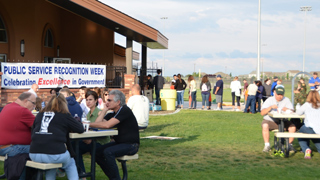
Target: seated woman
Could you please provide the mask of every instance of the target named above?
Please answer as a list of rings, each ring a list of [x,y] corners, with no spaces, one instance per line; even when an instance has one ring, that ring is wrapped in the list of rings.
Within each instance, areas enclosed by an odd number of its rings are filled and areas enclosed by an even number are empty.
[[[91,109],[87,115],[87,120],[89,120],[91,122],[95,122],[95,121],[99,115],[100,115],[101,111],[97,106],[98,102],[98,94],[94,91],[87,91],[86,95],[85,93],[86,103],[87,107]],[[91,152],[92,146],[92,140],[88,139],[90,140],[84,140],[79,143],[79,158],[78,156],[79,162],[80,173],[85,173],[85,167],[83,161],[82,154],[84,154],[88,152]],[[101,138],[97,139],[97,143],[96,144],[97,149],[103,145],[106,144],[110,141],[110,138],[108,137],[103,137],[105,138]]]
[[[43,163],[62,163],[62,168],[67,172],[68,179],[73,180],[78,180],[79,178],[74,158],[73,159],[70,154],[74,154],[69,145],[68,135],[70,131],[78,133],[83,133],[84,131],[83,125],[72,117],[68,110],[67,104],[66,100],[63,95],[59,94],[56,96],[53,95],[45,108],[40,111],[37,115],[35,119],[34,123],[32,127],[32,141],[30,147],[30,153],[29,155],[32,161]],[[56,169],[46,170],[46,179],[56,179]]]
[[[296,113],[300,115],[305,114],[305,116],[304,125],[300,128],[300,132],[302,133],[313,134],[320,134],[320,119],[318,118],[320,115],[320,96],[318,92],[319,91],[310,91],[306,101],[297,111],[296,109]],[[305,159],[311,159],[311,150],[309,144],[310,144],[310,140],[312,140],[316,147],[318,152],[320,153],[320,139],[314,139],[298,138],[298,140],[303,152],[305,153]]]

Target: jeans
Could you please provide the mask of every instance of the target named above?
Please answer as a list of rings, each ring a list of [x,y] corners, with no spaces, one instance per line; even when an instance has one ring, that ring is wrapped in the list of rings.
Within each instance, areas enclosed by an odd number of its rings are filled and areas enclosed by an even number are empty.
[[[32,153],[29,154],[31,160],[36,162],[45,163],[62,163],[62,170],[63,168],[66,172],[67,176],[69,180],[78,180],[79,178],[75,161],[73,158],[71,158],[69,151],[64,152],[66,153],[58,154],[53,154],[55,155],[50,154]],[[46,180],[55,180],[56,178],[56,169],[51,169],[46,171]]]
[[[115,142],[111,142],[109,143],[104,145],[97,149],[96,157],[96,161],[103,171],[108,177],[111,180],[120,180],[120,177],[118,167],[116,163],[116,157],[120,157],[126,155],[133,155],[137,153],[139,148],[139,144],[136,143],[132,144],[118,144]]]
[[[235,96],[235,92],[232,92],[232,105],[235,106],[235,98],[237,102],[237,106],[240,106],[240,96]]]
[[[257,97],[256,97],[256,102],[258,102],[258,107],[257,112],[261,112],[261,98]]]
[[[306,149],[310,148],[310,140],[312,140],[317,149],[317,150],[320,154],[320,139],[310,139],[302,138],[298,138],[298,139],[300,146],[301,147],[303,152],[305,153]],[[303,133],[312,134],[316,134],[313,130],[312,128],[307,127],[304,125],[300,128],[299,132]]]
[[[179,90],[177,93],[177,105],[180,106],[178,105],[183,105],[184,101],[183,97],[184,93],[184,90]]]
[[[12,145],[12,146],[2,149],[0,149],[0,155],[2,156],[6,156],[4,155],[8,154],[8,156],[14,156],[18,154],[27,153],[29,153],[30,147],[30,145]]]
[[[210,93],[207,94],[201,93],[202,99],[202,106],[206,106],[204,105],[209,106],[209,99]]]
[[[160,105],[161,104],[160,101],[160,89],[155,89],[156,99],[156,105]]]
[[[191,108],[196,108],[197,104],[196,99],[196,91],[192,92],[191,93],[191,100],[192,98],[191,104]]]
[[[4,155],[8,154],[8,156],[15,156],[19,154],[25,153],[29,153],[30,147],[30,145],[12,145],[12,146],[2,149],[0,149],[0,155],[2,156],[6,156]],[[26,169],[25,167],[19,179],[22,180],[26,179]]]
[[[247,108],[249,107],[250,104],[250,111],[251,113],[255,113],[255,99],[256,101],[255,95],[249,95],[247,99],[246,105],[244,111],[245,112],[247,112]]]
[[[79,163],[78,165],[81,171],[79,173],[83,172],[87,172],[85,170],[84,162],[83,161],[83,157],[82,155],[88,152],[92,153],[91,152],[91,150],[93,146],[92,147],[92,143],[88,144],[84,143],[83,141],[79,141],[79,148],[78,161],[79,159],[78,163]],[[101,144],[97,142],[96,145],[96,147],[97,149],[101,147],[102,146]],[[72,142],[73,147],[75,150],[75,144],[76,143]]]

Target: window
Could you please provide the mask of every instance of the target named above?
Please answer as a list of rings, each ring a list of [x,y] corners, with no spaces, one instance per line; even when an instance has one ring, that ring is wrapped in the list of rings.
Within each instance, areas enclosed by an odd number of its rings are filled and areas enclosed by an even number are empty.
[[[3,21],[0,15],[0,42],[7,42],[7,35],[5,26]]]
[[[47,47],[53,48],[54,46],[53,37],[52,33],[50,29],[49,28],[46,32],[44,46]]]

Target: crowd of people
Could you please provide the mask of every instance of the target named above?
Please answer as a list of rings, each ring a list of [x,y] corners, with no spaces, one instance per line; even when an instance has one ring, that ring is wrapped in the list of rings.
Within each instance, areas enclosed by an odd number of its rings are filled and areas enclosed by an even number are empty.
[[[117,127],[118,135],[111,138],[107,137],[98,139],[96,145],[96,161],[106,175],[111,179],[120,179],[119,172],[115,157],[126,155],[132,155],[138,152],[140,143],[139,139],[139,129],[147,129],[149,122],[149,99],[141,94],[142,90],[138,84],[134,84],[131,88],[131,96],[126,104],[125,94],[118,90],[110,91],[106,88],[102,89],[98,87],[91,89],[83,86],[79,88],[78,97],[66,86],[62,88],[54,88],[50,90],[51,97],[49,101],[45,102],[37,95],[39,88],[37,84],[32,84],[30,90],[19,95],[15,102],[6,105],[0,113],[0,136],[5,138],[0,138],[0,155],[12,157],[21,154],[29,153],[30,158],[35,162],[50,163],[63,163],[62,169],[66,172],[68,179],[79,179],[79,175],[86,172],[82,157],[82,155],[90,151],[93,145],[92,140],[84,140],[79,143],[79,155],[73,152],[75,146],[68,137],[69,132],[83,133],[85,130],[82,123],[89,123],[91,128],[110,128]],[[266,79],[263,84],[258,80],[250,84],[243,79],[243,90],[238,77],[234,77],[230,85],[232,100],[232,110],[241,111],[240,98],[243,94],[245,98],[244,113],[255,113],[259,112],[264,116],[261,124],[264,143],[263,152],[268,152],[271,148],[269,141],[270,131],[278,128],[278,120],[269,116],[268,113],[274,111],[294,111],[298,114],[306,114],[304,123],[300,128],[300,132],[314,134],[320,134],[320,126],[318,118],[320,114],[320,80],[316,71],[309,81],[310,90],[307,94],[307,87],[303,78],[300,79],[297,87],[294,92],[295,96],[294,105],[285,95],[285,89],[282,81],[274,76],[272,84],[270,79]],[[177,108],[183,108],[185,90],[189,87],[189,109],[197,109],[197,89],[201,90],[202,104],[202,109],[211,110],[211,92],[215,97],[217,106],[216,110],[222,110],[224,82],[221,75],[217,75],[215,84],[211,85],[208,76],[203,76],[199,85],[193,76],[189,76],[187,82],[182,78],[181,73],[173,76],[170,88],[177,90]],[[159,94],[165,83],[165,79],[161,76],[161,70],[157,70],[158,75],[153,78],[149,74],[146,88],[155,92],[157,105],[161,104]],[[307,160],[311,158],[311,150],[309,141],[312,140],[320,153],[320,140],[313,139],[297,139]],[[290,121],[284,121],[285,128],[290,132],[294,132],[298,129],[295,124]],[[45,172],[48,179],[55,179],[56,173],[62,171],[50,170]],[[292,143],[294,139],[289,137],[289,150],[295,151]],[[25,178],[26,174],[25,169],[22,169],[20,178]],[[30,112],[35,109],[40,112],[35,116]],[[78,167],[73,159],[76,155],[79,162]],[[81,121],[84,117],[86,122]]]
[[[118,132],[117,136],[101,138],[97,139],[96,146],[96,161],[109,179],[120,179],[118,168],[115,158],[125,155],[132,155],[138,152],[139,146],[139,129],[146,129],[148,125],[149,115],[149,100],[141,94],[140,86],[136,84],[131,87],[132,96],[129,98],[127,106],[125,95],[119,90],[109,90],[105,87],[102,91],[98,87],[91,89],[84,87],[79,88],[78,97],[66,86],[62,88],[54,88],[50,90],[51,98],[47,103],[37,96],[39,88],[37,84],[33,84],[30,90],[21,94],[15,102],[6,105],[2,110],[0,114],[0,136],[6,138],[0,138],[0,156],[8,155],[10,157],[27,154],[27,157],[36,162],[47,163],[62,163],[62,168],[58,170],[54,169],[46,171],[46,179],[55,179],[56,175],[67,174],[68,179],[79,180],[79,174],[85,174],[86,170],[83,162],[82,155],[91,151],[93,144],[91,139],[80,141],[79,144],[78,154],[74,154],[75,143],[69,139],[69,132],[83,133],[85,131],[83,123],[89,123],[91,128],[110,128],[117,127]],[[16,171],[21,179],[27,179],[25,167],[20,171]],[[40,111],[35,116],[31,113],[36,109]],[[77,156],[79,163],[76,166],[74,158]],[[82,121],[84,117],[87,121]]]

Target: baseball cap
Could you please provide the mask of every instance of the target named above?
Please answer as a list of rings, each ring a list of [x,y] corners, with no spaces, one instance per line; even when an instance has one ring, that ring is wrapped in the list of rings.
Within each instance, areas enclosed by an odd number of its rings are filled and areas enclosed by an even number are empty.
[[[274,76],[273,79],[278,79],[278,77],[276,76]]]
[[[220,74],[218,74],[217,77],[218,79],[218,77],[222,78]]]
[[[277,86],[275,90],[278,95],[284,95],[285,91],[284,87],[280,86],[278,88]]]

